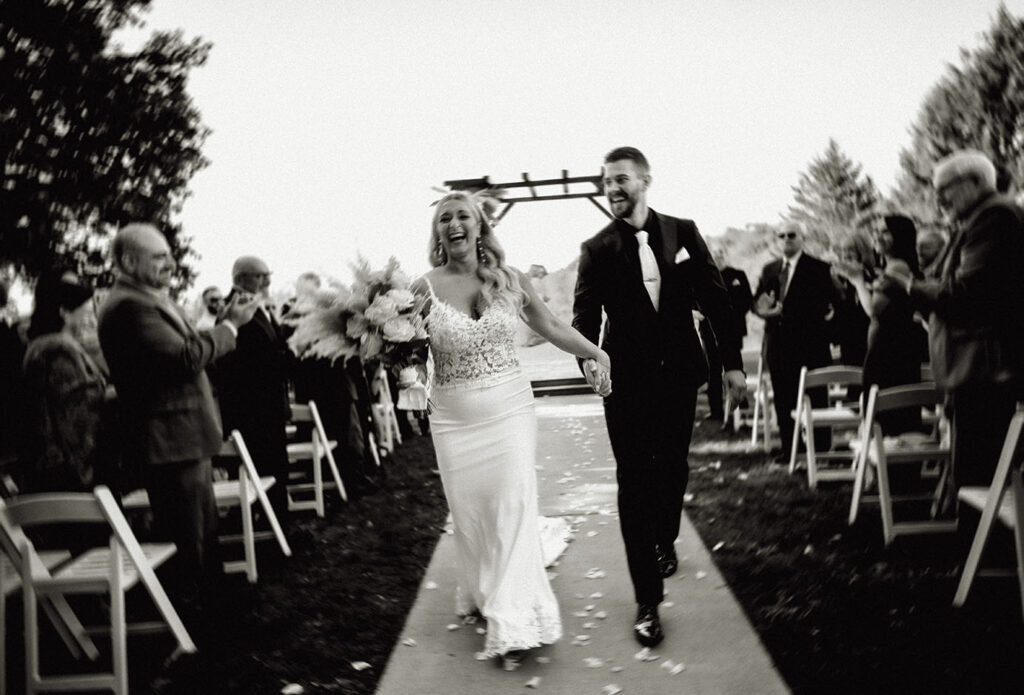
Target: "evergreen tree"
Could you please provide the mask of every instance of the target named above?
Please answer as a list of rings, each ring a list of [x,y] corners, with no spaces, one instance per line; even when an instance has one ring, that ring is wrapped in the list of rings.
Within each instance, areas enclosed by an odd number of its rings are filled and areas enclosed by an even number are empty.
[[[897,181],[896,200],[927,224],[938,224],[939,214],[930,180],[934,163],[951,152],[963,148],[974,148],[986,152],[995,162],[1000,173],[1000,187],[1018,191],[1024,184],[1024,19],[1013,16],[1001,5],[992,26],[982,39],[980,46],[973,51],[961,50],[961,66],[949,66],[947,72],[928,94],[911,129],[911,145],[900,153],[901,173]]]
[[[862,173],[862,166],[853,162],[840,148],[835,140],[831,139],[824,153],[811,162],[806,173],[800,174],[798,184],[793,187],[794,204],[790,205],[786,219],[803,223],[808,235],[808,241],[824,250],[829,249],[833,242],[852,229],[858,216],[876,205],[880,196],[871,178]]]
[[[151,0],[5,0],[0,3],[0,127],[0,147],[4,160],[4,184],[0,192],[0,261],[31,277],[53,266],[66,266],[107,283],[109,268],[101,254],[115,227],[130,221],[151,221],[166,233],[179,267],[175,283],[179,290],[192,282],[190,241],[171,217],[180,210],[191,176],[208,163],[200,152],[208,131],[186,90],[189,71],[203,64],[211,46],[197,40],[185,41],[180,33],[156,33],[138,52],[127,54],[111,46],[111,36],[122,27],[141,24],[140,14]]]

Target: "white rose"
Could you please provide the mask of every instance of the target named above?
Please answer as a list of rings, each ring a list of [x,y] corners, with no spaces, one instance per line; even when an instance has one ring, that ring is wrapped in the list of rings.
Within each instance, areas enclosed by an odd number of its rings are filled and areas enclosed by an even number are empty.
[[[392,289],[387,292],[385,296],[389,298],[395,303],[396,307],[400,312],[408,309],[412,307],[415,300],[415,296],[411,291],[404,289]]]
[[[398,316],[398,310],[394,301],[383,294],[377,296],[366,310],[364,316],[371,323],[378,326],[382,326],[388,321]]]
[[[403,343],[412,340],[416,333],[415,329],[407,319],[401,318],[394,318],[387,321],[383,326],[383,336],[385,340],[394,343]]]

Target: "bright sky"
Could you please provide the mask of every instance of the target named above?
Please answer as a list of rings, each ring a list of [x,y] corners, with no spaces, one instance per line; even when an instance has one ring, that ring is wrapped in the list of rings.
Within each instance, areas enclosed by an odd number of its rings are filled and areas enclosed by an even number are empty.
[[[999,0],[853,0],[839,4],[814,0],[644,1],[576,0],[338,0],[155,0],[144,31],[180,28],[215,44],[208,64],[194,72],[188,88],[212,133],[204,150],[212,165],[195,176],[181,219],[202,258],[194,293],[210,283],[228,287],[231,262],[240,254],[262,255],[274,271],[274,291],[289,285],[307,269],[349,280],[348,264],[360,252],[378,267],[394,254],[412,276],[427,270],[426,249],[435,190],[444,180],[489,175],[494,182],[518,180],[522,171],[537,179],[598,173],[604,152],[626,143],[643,149],[652,164],[651,207],[694,219],[707,236],[752,222],[775,222],[788,206],[799,174],[832,138],[886,191],[894,184],[899,155],[923,97],[963,47],[974,48],[996,12]],[[605,218],[587,200],[518,204],[497,229],[511,264],[524,268],[535,262],[557,270],[575,258],[580,242],[605,225]],[[1013,14],[1024,15],[1024,0],[1006,2]]]

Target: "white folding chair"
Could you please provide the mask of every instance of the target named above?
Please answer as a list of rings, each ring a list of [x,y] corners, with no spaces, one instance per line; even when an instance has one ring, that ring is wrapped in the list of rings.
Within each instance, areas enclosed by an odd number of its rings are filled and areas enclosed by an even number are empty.
[[[767,453],[770,449],[770,442],[772,435],[777,429],[773,403],[773,394],[768,371],[765,367],[764,353],[762,348],[757,361],[757,368],[756,389],[754,395],[754,406],[751,427],[751,446],[756,446],[758,437],[762,438],[763,450]]]
[[[337,442],[328,438],[315,402],[311,399],[306,405],[298,404],[291,404],[291,423],[309,423],[311,427],[311,436],[309,441],[293,442],[287,445],[289,463],[294,464],[308,462],[311,467],[311,483],[307,477],[303,482],[288,483],[288,510],[304,510],[313,509],[319,517],[325,517],[325,488],[336,487],[343,502],[348,502],[347,493],[333,454],[333,449],[337,446]],[[333,483],[325,483],[323,479],[323,464],[326,460],[333,479]],[[300,493],[312,491],[314,496],[312,500],[296,499],[292,493]]]
[[[402,444],[402,439],[399,429],[398,421],[391,395],[389,377],[386,369],[380,364],[370,384],[371,395],[375,393],[376,401],[370,405],[377,436],[377,443],[381,450],[389,455],[393,452],[395,443]]]
[[[949,477],[950,445],[941,440],[936,430],[931,436],[906,436],[885,438],[876,419],[879,414],[905,408],[927,409],[934,412],[941,406],[942,395],[932,382],[895,387],[879,390],[877,385],[871,386],[860,433],[860,447],[855,461],[854,484],[848,524],[854,524],[861,504],[877,501],[880,507],[885,545],[889,545],[897,535],[956,531],[957,520],[934,519],[941,505]],[[896,465],[914,465],[921,467],[930,463],[937,467],[937,481],[933,491],[925,494],[894,495],[890,486],[889,467]],[[916,501],[931,500],[931,519],[895,522],[893,511],[894,502]],[[876,473],[878,492],[877,496],[870,496],[865,493],[870,468]]]
[[[169,629],[177,641],[177,652],[194,653],[196,647],[156,576],[155,570],[176,552],[173,543],[139,544],[109,489],[99,485],[92,493],[48,493],[25,495],[0,504],[0,524],[19,568],[22,585],[25,632],[26,692],[106,689],[121,694],[128,692],[127,636],[129,632],[148,632],[158,627]],[[109,602],[111,649],[111,671],[107,673],[89,673],[42,677],[40,671],[38,604],[77,594],[107,595]],[[26,528],[53,523],[102,524],[110,530],[109,546],[90,548],[50,572],[25,533]],[[127,624],[125,612],[125,594],[139,582],[144,586],[163,619],[162,623]]]
[[[234,429],[217,456],[239,460],[238,478],[234,480],[221,480],[213,482],[214,498],[219,509],[240,508],[242,534],[220,534],[221,544],[241,542],[243,546],[244,560],[223,562],[224,571],[228,573],[244,572],[250,584],[258,581],[255,541],[275,538],[284,556],[290,557],[292,552],[265,492],[276,483],[273,476],[259,476],[240,431]],[[146,489],[138,489],[122,497],[122,505],[126,510],[149,509],[150,503]],[[255,531],[252,508],[258,503],[270,527],[269,531]]]
[[[837,435],[844,430],[849,431],[855,430],[861,423],[860,405],[848,399],[847,395],[851,386],[860,386],[862,379],[862,367],[835,365],[815,369],[801,368],[796,406],[792,413],[794,426],[789,472],[793,473],[798,465],[798,445],[801,440],[805,443],[805,458],[809,488],[815,489],[819,480],[853,480],[854,453],[848,449],[836,449]],[[829,451],[816,451],[814,432],[818,428],[828,428],[832,434],[832,445]],[[813,408],[808,391],[813,388],[828,388],[830,407]],[[819,468],[819,464],[834,464],[838,462],[847,464],[838,468],[823,466]]]
[[[987,488],[970,486],[960,488],[957,495],[961,501],[981,510],[981,516],[953,602],[956,607],[963,606],[976,575],[1011,575],[1014,573],[995,570],[979,571],[980,560],[996,518],[1013,531],[1016,554],[1016,573],[1020,591],[1022,613],[1024,617],[1024,482],[1022,478],[1024,467],[1024,404],[1018,404],[1018,408],[1010,423],[991,486]]]

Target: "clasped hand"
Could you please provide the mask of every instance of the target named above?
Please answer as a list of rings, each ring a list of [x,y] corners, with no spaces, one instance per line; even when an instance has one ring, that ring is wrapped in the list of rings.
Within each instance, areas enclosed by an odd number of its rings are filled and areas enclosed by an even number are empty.
[[[600,360],[591,358],[584,361],[584,372],[587,382],[594,391],[599,395],[603,397],[609,396],[612,391],[612,385],[610,373],[610,361],[606,353],[602,352],[602,356]]]

